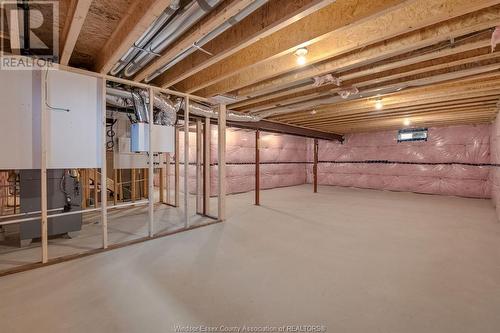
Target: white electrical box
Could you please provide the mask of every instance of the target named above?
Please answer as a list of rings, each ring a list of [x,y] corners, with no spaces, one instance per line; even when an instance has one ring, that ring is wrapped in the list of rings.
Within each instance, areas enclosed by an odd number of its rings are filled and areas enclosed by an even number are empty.
[[[152,132],[152,152],[174,152],[174,146],[175,134],[174,127],[172,126],[153,125]],[[131,125],[131,151],[136,152],[149,152],[149,124],[143,123],[135,123]]]
[[[100,120],[102,107],[100,104],[102,91],[98,78],[59,70],[47,71],[0,71],[0,98],[2,102],[0,109],[0,139],[4,144],[0,145],[0,169],[40,169],[41,155],[41,111],[45,112],[47,123],[46,129],[47,137],[47,168],[96,168],[101,166],[101,150],[103,146],[101,135],[102,122]],[[46,103],[42,103],[42,95],[46,97]]]

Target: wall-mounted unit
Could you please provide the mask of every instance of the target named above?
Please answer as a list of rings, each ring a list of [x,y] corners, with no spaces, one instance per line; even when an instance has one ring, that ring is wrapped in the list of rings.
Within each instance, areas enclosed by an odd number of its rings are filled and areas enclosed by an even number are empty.
[[[175,134],[173,126],[153,125],[152,132],[152,152],[174,152],[174,146]],[[136,152],[149,152],[149,124],[143,123],[135,123],[131,125],[131,151]]]

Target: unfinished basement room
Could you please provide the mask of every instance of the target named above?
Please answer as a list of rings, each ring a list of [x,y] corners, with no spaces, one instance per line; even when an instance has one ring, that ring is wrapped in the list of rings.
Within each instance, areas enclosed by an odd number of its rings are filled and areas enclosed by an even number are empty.
[[[500,61],[500,0],[0,0],[0,333],[59,333],[254,332],[263,333],[500,333]]]

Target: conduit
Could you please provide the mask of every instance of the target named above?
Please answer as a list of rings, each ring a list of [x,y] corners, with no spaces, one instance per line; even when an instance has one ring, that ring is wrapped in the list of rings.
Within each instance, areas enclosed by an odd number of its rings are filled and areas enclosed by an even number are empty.
[[[117,64],[111,74],[116,75],[121,71],[125,77],[131,77],[169,46],[173,42],[183,34],[210,11],[222,1],[220,0],[197,0],[191,2],[179,11],[175,10],[170,7],[163,13],[159,22],[155,22],[151,28],[144,34],[132,49],[127,52],[128,56]]]
[[[190,47],[177,55],[170,61],[145,79],[145,82],[148,83],[161,74],[178,63],[197,50],[200,50],[206,53],[209,53],[202,49],[203,46],[221,34],[225,31],[241,21],[260,7],[265,4],[269,0],[257,0],[237,14],[231,17],[219,26],[213,30],[207,33],[204,37],[197,41]]]

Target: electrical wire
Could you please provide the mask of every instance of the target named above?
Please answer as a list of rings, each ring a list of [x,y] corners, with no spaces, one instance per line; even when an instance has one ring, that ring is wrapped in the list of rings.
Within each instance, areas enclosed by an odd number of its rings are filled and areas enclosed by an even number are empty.
[[[45,74],[44,86],[45,92],[45,103],[48,108],[55,111],[59,111],[70,112],[70,109],[68,108],[64,108],[54,107],[50,105],[49,104],[47,100],[48,96],[48,73],[49,69],[47,67]]]

